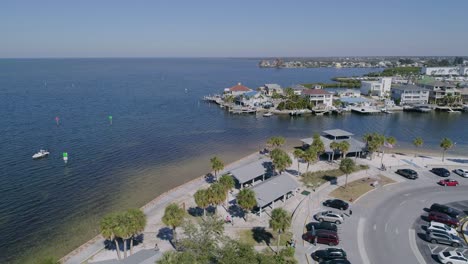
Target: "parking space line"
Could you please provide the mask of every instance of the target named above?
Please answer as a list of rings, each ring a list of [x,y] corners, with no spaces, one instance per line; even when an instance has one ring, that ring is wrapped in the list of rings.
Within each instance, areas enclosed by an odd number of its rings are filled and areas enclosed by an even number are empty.
[[[387,232],[388,222],[385,224],[385,232]]]
[[[447,247],[442,250],[441,251],[441,252],[445,252],[449,247]]]
[[[413,229],[409,229],[408,233],[409,235],[409,240],[411,249],[413,252],[416,258],[420,264],[426,264],[426,262],[424,258],[418,248],[416,242],[416,237],[415,230]]]
[[[435,248],[431,248],[428,244],[429,249],[430,247],[431,253],[435,253],[433,252],[439,247],[437,246],[433,247]]]

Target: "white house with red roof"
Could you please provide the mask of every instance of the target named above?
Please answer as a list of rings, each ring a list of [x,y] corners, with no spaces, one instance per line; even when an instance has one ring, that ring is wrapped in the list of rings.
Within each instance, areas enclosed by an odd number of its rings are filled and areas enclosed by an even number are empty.
[[[311,103],[312,103],[316,106],[322,106],[329,107],[333,106],[333,94],[329,92],[322,89],[307,89],[302,91],[302,96],[304,96],[309,99]]]
[[[230,88],[225,88],[223,93],[235,96],[238,96],[251,91],[253,90],[245,86],[240,83],[238,83],[238,84]]]

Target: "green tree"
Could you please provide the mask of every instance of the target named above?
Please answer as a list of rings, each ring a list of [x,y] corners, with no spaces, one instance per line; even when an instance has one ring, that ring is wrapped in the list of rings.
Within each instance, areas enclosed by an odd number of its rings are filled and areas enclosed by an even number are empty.
[[[165,225],[170,226],[173,230],[173,237],[176,242],[176,236],[176,228],[182,225],[183,222],[186,214],[185,211],[176,204],[174,203],[170,203],[165,209],[164,216],[162,217],[162,221]]]
[[[298,175],[300,175],[300,163],[304,156],[304,151],[300,149],[295,149],[293,153],[294,158],[296,158],[298,165],[297,172],[298,170]]]
[[[219,183],[216,183],[212,184],[208,190],[209,194],[209,200],[211,204],[215,206],[215,209],[226,200],[227,194],[225,190],[225,187],[218,182]]]
[[[371,159],[373,158],[373,154],[383,146],[385,141],[385,137],[382,135],[377,133],[373,133],[371,134],[365,134],[363,138],[366,143],[366,147],[367,149],[371,154]]]
[[[292,88],[288,87],[284,89],[284,94],[285,94],[287,98],[292,98],[294,95],[294,90]]]
[[[446,151],[453,147],[453,142],[448,138],[443,138],[440,143],[440,147],[444,150],[443,151],[442,161],[444,161]]]
[[[280,136],[275,136],[270,138],[269,138],[267,142],[267,147],[270,148],[278,148],[285,144],[285,138]]]
[[[223,187],[224,191],[225,189],[226,197],[226,204],[228,203],[227,198],[228,200],[228,195],[229,191],[235,187],[235,182],[233,177],[228,174],[225,174],[220,177],[219,182]]]
[[[317,160],[319,157],[319,156],[325,152],[325,146],[322,140],[321,139],[320,135],[317,133],[316,132],[313,136],[313,141],[311,147],[313,147],[315,149],[317,156]]]
[[[332,160],[334,160],[335,152],[340,150],[340,143],[335,141],[332,141],[329,146],[331,148],[332,152]]]
[[[303,159],[307,164],[306,173],[307,171],[308,173],[310,164],[315,162],[316,160],[317,162],[318,156],[317,151],[315,147],[311,146],[304,152]]]
[[[416,148],[416,149],[422,146],[424,143],[423,139],[421,137],[417,137],[413,140],[413,144]],[[417,156],[417,152],[416,150],[415,157]]]
[[[210,159],[211,165],[211,167],[215,174],[215,178],[217,179],[217,174],[219,171],[224,169],[224,164],[222,160],[215,156],[216,157],[214,157]]]
[[[131,233],[130,248],[130,255],[134,254],[133,253],[133,242],[136,237],[141,234],[146,226],[147,220],[146,216],[142,210],[133,208],[134,209],[128,209],[126,213],[129,217],[130,229]]]
[[[122,238],[124,247],[124,258],[127,258],[127,242],[130,237],[132,237],[131,222],[129,215],[125,213],[117,213],[115,217],[117,224],[114,232],[116,236]]]
[[[280,149],[276,148],[270,154],[270,156],[272,160],[272,162],[275,168],[280,174],[287,168],[292,165],[292,161],[289,155],[284,151]]]
[[[237,203],[244,211],[245,215],[245,219],[247,222],[247,218],[248,212],[252,210],[257,204],[255,194],[255,192],[250,189],[241,189],[237,196]]]
[[[343,141],[339,143],[338,146],[339,149],[342,154],[342,158],[346,157],[347,154],[350,148],[350,143],[347,141]]]
[[[57,258],[53,257],[47,257],[43,258],[39,259],[39,261],[35,264],[60,264],[60,262]]]
[[[348,179],[349,174],[353,172],[355,167],[355,163],[352,159],[348,158],[345,158],[341,160],[339,168],[346,176],[345,184],[345,188],[347,187]]]
[[[271,214],[271,218],[269,222],[270,228],[278,232],[278,237],[277,252],[279,252],[280,236],[282,232],[283,232],[291,226],[291,217],[288,212],[281,208],[276,208],[272,210]]]
[[[194,195],[194,200],[196,204],[198,207],[203,209],[203,215],[206,216],[206,209],[210,204],[210,200],[209,196],[208,189],[200,189],[196,191]]]
[[[117,215],[116,213],[106,214],[101,220],[100,223],[100,232],[101,234],[105,239],[115,243],[117,256],[120,261],[121,257],[119,244],[117,240],[116,231],[118,226]]]

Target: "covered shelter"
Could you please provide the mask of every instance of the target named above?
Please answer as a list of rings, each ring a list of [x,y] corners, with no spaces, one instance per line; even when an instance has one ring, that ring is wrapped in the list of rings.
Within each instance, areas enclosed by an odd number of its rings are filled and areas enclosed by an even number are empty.
[[[273,170],[273,165],[270,159],[263,158],[236,168],[228,172],[236,179],[236,180],[242,189],[245,184],[253,184],[257,180],[264,180],[272,174]]]
[[[366,144],[363,142],[354,138],[354,134],[344,130],[340,129],[333,129],[331,130],[327,130],[323,131],[320,137],[324,144],[325,150],[325,154],[328,155],[328,160],[332,159],[333,155],[337,155],[340,153],[335,152],[334,154],[334,150],[330,148],[330,143],[335,142],[339,142],[346,141],[351,145],[346,155],[350,154],[354,154],[355,157],[361,157],[362,153],[366,150]],[[313,141],[313,138],[306,138],[301,140],[305,148],[311,145]]]
[[[251,190],[255,192],[258,210],[261,217],[262,212],[265,207],[271,206],[271,208],[274,208],[275,201],[280,200],[280,198],[283,202],[291,196],[295,194],[300,185],[293,177],[291,174],[285,172],[277,176],[272,177],[269,179],[251,188]]]

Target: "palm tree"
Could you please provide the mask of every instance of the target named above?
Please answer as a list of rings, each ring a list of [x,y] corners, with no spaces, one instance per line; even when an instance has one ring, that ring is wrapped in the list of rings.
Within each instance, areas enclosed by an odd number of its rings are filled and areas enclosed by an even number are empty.
[[[297,159],[298,167],[297,172],[298,170],[298,175],[300,175],[300,162],[303,158],[304,154],[304,151],[300,149],[295,149],[293,153],[293,156]]]
[[[206,208],[209,206],[210,202],[208,191],[207,189],[198,189],[194,195],[194,199],[197,206],[203,209],[203,215],[206,216]]]
[[[225,174],[220,177],[219,182],[223,187],[225,191],[226,195],[226,204],[228,204],[228,194],[231,189],[234,188],[235,184],[235,182],[232,176],[228,175],[229,174]]]
[[[288,154],[284,151],[280,149],[276,148],[271,152],[270,156],[272,160],[272,162],[276,170],[280,173],[290,166],[291,166],[292,162],[292,161]]]
[[[255,194],[255,192],[250,189],[241,189],[237,196],[237,204],[244,210],[245,214],[245,219],[247,222],[247,219],[248,211],[252,210],[257,204]]]
[[[313,141],[311,147],[312,147],[315,149],[317,156],[317,160],[321,154],[325,152],[325,147],[323,141],[321,139],[319,134],[317,133],[316,132],[313,136]]]
[[[115,243],[117,256],[120,261],[121,257],[120,250],[115,231],[118,224],[117,219],[117,214],[113,213],[106,215],[101,219],[100,224],[100,231],[103,237],[108,240]]]
[[[340,141],[338,148],[339,146],[339,149],[342,154],[342,158],[346,157],[347,154],[350,148],[350,143],[347,141],[342,141],[341,143]]]
[[[134,254],[133,253],[133,242],[136,237],[142,232],[146,226],[147,220],[146,216],[142,210],[133,208],[135,209],[130,209],[126,212],[130,217],[131,228],[132,236],[130,242],[130,255]]]
[[[274,229],[278,233],[278,237],[277,252],[279,252],[280,238],[281,233],[283,232],[291,226],[291,217],[288,212],[281,208],[276,208],[272,210],[271,214],[271,218],[269,222],[270,228]]]
[[[307,171],[308,173],[310,164],[316,161],[318,157],[317,152],[317,150],[313,147],[311,146],[304,152],[303,159],[307,164],[306,173]]]
[[[175,241],[176,239],[176,228],[182,224],[185,216],[186,215],[185,211],[176,204],[175,203],[171,203],[165,208],[165,212],[163,217],[162,218],[162,222],[166,225],[172,227],[173,231],[173,237]]]
[[[339,146],[340,146],[338,142],[334,141],[332,142],[331,142],[329,146],[332,150],[332,160],[334,160],[334,156],[335,152],[336,151],[338,150],[339,152]]]
[[[226,200],[227,194],[225,191],[225,188],[219,182],[217,183],[212,184],[208,190],[209,196],[209,203],[215,206],[215,210],[216,212],[216,207],[221,204]]]
[[[129,215],[125,213],[118,213],[116,216],[117,225],[114,232],[116,236],[122,238],[124,247],[124,258],[127,258],[127,241],[131,236],[132,238],[131,222]]]
[[[424,142],[422,138],[420,137],[416,137],[413,141],[413,145],[417,148],[418,148],[423,145]],[[417,155],[417,153],[415,153],[415,158]]]
[[[270,148],[278,148],[285,144],[285,138],[280,136],[275,136],[270,138],[269,138],[267,142],[267,147]]]
[[[348,179],[348,175],[353,172],[355,167],[355,163],[352,159],[348,158],[345,158],[341,160],[339,168],[346,176],[345,184],[345,188],[347,187]]]
[[[223,161],[216,156],[210,159],[211,165],[211,167],[215,174],[215,178],[217,179],[217,174],[219,171],[224,169],[224,165]]]
[[[443,161],[444,161],[446,151],[451,148],[453,147],[453,142],[448,138],[443,138],[440,144],[440,146],[443,150],[442,162]]]

